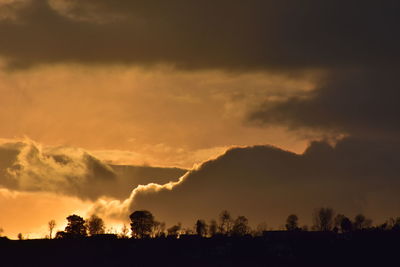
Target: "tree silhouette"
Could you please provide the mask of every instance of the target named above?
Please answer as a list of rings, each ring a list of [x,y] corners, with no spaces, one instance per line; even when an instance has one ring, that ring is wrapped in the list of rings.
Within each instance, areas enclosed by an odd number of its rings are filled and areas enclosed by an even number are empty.
[[[231,233],[235,236],[243,236],[250,232],[250,228],[248,225],[248,219],[244,216],[238,216],[236,220],[234,222]]]
[[[73,237],[82,237],[87,236],[87,229],[85,225],[85,220],[81,217],[77,215],[74,214],[67,217],[68,224],[67,225],[65,229],[65,233],[70,236]]]
[[[259,223],[256,227],[255,232],[254,230],[254,235],[260,236],[263,235],[264,232],[268,230],[268,226],[266,222],[263,222]]]
[[[165,222],[161,222],[155,221],[153,226],[153,230],[152,230],[154,238],[155,237],[160,237],[165,236]]]
[[[390,229],[396,231],[400,231],[400,217],[395,218],[397,219],[393,218],[388,219],[390,220],[386,223]]]
[[[306,232],[310,230],[309,229],[308,225],[303,225],[301,228],[301,230]]]
[[[125,239],[128,238],[129,230],[129,228],[124,224],[122,228],[121,227],[121,231],[119,235],[119,238]]]
[[[313,229],[320,231],[331,231],[333,227],[333,224],[334,212],[332,208],[324,208],[322,207],[314,211],[313,220],[314,222]]]
[[[230,213],[226,210],[225,210],[221,212],[219,216],[219,224],[218,229],[220,233],[224,235],[228,235],[230,234],[232,229],[233,223]]]
[[[344,217],[341,222],[340,225],[342,233],[347,233],[352,231],[353,229],[353,224],[349,218],[348,217]]]
[[[214,219],[210,221],[209,226],[208,233],[211,237],[216,235],[218,230],[217,222]]]
[[[0,227],[0,237],[1,237],[4,231],[3,228]]]
[[[334,219],[334,230],[336,227],[337,231],[341,230],[341,225],[342,221],[346,216],[342,214],[337,214]]]
[[[203,220],[197,220],[196,224],[195,225],[196,233],[198,236],[205,237],[207,234],[207,225],[205,221]]]
[[[391,217],[378,227],[379,229],[384,230],[400,230],[400,217],[396,218]]]
[[[372,223],[372,220],[368,219],[362,214],[359,214],[355,216],[354,223],[354,229],[357,230],[367,229],[367,228],[371,227]]]
[[[184,228],[181,230],[181,234],[188,235],[194,235],[195,232],[194,231],[192,228]]]
[[[23,236],[22,233],[18,233],[17,237],[18,239],[19,240],[23,240]]]
[[[109,234],[113,235],[117,234],[117,230],[112,226],[108,228],[105,230],[106,235],[107,234]]]
[[[67,235],[65,231],[57,231],[55,237],[55,239],[62,239],[67,237]]]
[[[51,220],[48,222],[49,234],[49,238],[52,239],[52,234],[54,229],[56,225],[56,224],[55,220]]]
[[[176,238],[180,235],[180,233],[182,226],[181,228],[181,223],[176,224],[178,225],[173,225],[173,226],[167,229],[168,235],[169,236]]]
[[[298,216],[294,214],[292,214],[287,217],[287,218],[285,226],[288,232],[289,231],[295,231],[301,229],[298,226]]]
[[[351,232],[353,228],[353,225],[350,219],[344,215],[342,214],[338,214],[334,219],[334,229],[337,229],[337,232],[343,232],[341,233]]]
[[[92,236],[105,233],[105,227],[103,219],[94,214],[88,219],[87,218],[86,225],[89,233],[91,237]]]
[[[151,212],[150,212],[146,210],[139,210],[134,212],[130,215],[132,236],[134,238],[141,238],[150,237],[151,234],[155,223],[154,217]]]

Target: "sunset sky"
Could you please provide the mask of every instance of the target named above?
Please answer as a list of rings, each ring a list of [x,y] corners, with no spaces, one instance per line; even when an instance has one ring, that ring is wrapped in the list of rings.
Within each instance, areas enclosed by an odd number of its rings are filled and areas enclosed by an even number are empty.
[[[396,1],[340,1],[205,0],[201,1],[181,0],[0,0],[0,226],[6,235],[14,239],[19,232],[31,237],[44,237],[47,233],[47,222],[54,218],[60,231],[65,225],[67,216],[73,213],[86,217],[93,213],[103,217],[109,227],[117,228],[128,222],[128,214],[137,209],[149,209],[159,220],[191,227],[199,216],[204,219],[216,218],[221,210],[228,209],[235,215],[246,215],[254,225],[265,221],[270,227],[279,228],[290,213],[298,213],[301,224],[310,224],[313,208],[328,206],[351,216],[361,211],[378,223],[400,214],[400,158],[399,154],[400,114],[399,49],[400,3]]]

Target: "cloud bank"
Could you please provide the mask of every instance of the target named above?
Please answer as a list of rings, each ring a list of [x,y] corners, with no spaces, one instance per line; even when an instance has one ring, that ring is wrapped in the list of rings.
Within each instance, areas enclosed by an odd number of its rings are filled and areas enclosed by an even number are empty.
[[[187,173],[179,183],[157,186],[150,185],[134,190],[130,198],[122,202],[98,202],[95,211],[110,215],[124,217],[134,210],[147,209],[153,212],[156,217],[170,224],[179,221],[189,226],[197,219],[202,218],[208,219],[215,218],[221,210],[227,209],[236,214],[244,214],[255,224],[266,220],[271,227],[282,226],[288,214],[295,213],[299,215],[302,223],[310,224],[312,211],[319,206],[330,206],[350,216],[362,212],[380,222],[392,216],[396,216],[400,205],[398,190],[400,183],[398,176],[400,169],[398,152],[400,148],[400,143],[383,144],[371,140],[355,138],[345,138],[335,145],[331,145],[325,141],[313,142],[303,154],[297,154],[269,146],[256,146],[231,149],[217,159],[206,162],[200,167]]]
[[[397,32],[399,21],[397,13],[400,4],[396,1],[340,1],[321,2],[317,0],[297,1],[288,1],[256,0],[248,2],[227,0],[209,1],[191,1],[173,0],[168,2],[157,0],[150,1],[98,0],[85,1],[49,0],[21,0],[19,1],[2,1],[0,5],[0,29],[3,41],[0,46],[0,55],[7,60],[9,67],[21,67],[54,62],[115,63],[149,65],[165,63],[188,69],[210,68],[227,69],[294,69],[375,65],[397,65],[399,38]]]
[[[165,220],[169,225],[179,221],[190,227],[195,220],[201,218],[208,219],[215,218],[221,210],[226,209],[237,215],[242,214],[247,216],[253,224],[266,221],[270,227],[281,227],[288,214],[294,213],[298,214],[303,224],[310,224],[313,209],[320,206],[330,206],[350,216],[362,212],[379,222],[397,214],[400,207],[400,198],[398,194],[400,166],[398,152],[400,148],[400,142],[383,143],[375,140],[347,137],[333,145],[325,141],[312,142],[303,154],[298,154],[270,146],[257,146],[232,148],[218,158],[208,161],[184,174],[184,170],[147,167],[109,166],[95,160],[84,158],[89,156],[70,149],[68,154],[66,148],[53,148],[45,149],[32,142],[7,143],[1,146],[2,177],[1,185],[9,189],[1,189],[1,197],[4,204],[12,200],[17,204],[38,197],[37,205],[55,197],[54,192],[69,196],[73,207],[66,205],[64,210],[72,211],[78,207],[87,214],[95,213],[107,219],[118,221],[127,221],[129,215],[133,210],[146,209],[152,211],[159,220]],[[89,191],[84,184],[89,182],[93,185]],[[57,214],[61,218],[58,211],[50,211],[45,214]],[[159,179],[148,179],[150,173]],[[173,179],[168,179],[171,175],[175,175]],[[68,198],[62,197],[64,203]],[[125,178],[124,182],[117,177]]]

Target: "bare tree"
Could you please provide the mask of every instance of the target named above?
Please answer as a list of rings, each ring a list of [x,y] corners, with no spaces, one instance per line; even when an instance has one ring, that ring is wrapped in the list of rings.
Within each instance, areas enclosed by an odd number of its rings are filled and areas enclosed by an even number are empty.
[[[215,220],[211,220],[209,224],[209,226],[208,233],[210,237],[211,235],[211,237],[216,235],[218,230],[217,222]]]
[[[396,217],[398,218],[390,218],[389,221],[388,221],[383,225],[385,225],[387,226],[383,228],[394,230],[396,231],[400,230],[400,217]]]
[[[323,231],[331,231],[333,227],[334,210],[331,208],[326,208],[322,207],[314,211],[313,219],[314,223],[313,228],[314,230]]]
[[[400,217],[395,218],[391,217],[389,219],[384,222],[384,223],[379,226],[378,227],[383,230],[396,230],[396,231],[400,230]]]
[[[105,225],[103,219],[94,214],[90,217],[90,218],[86,220],[87,228],[90,235],[91,236],[92,236],[105,233]]]
[[[356,230],[360,230],[370,228],[372,224],[372,220],[371,219],[367,219],[363,214],[359,214],[355,216],[354,223],[354,229]]]
[[[198,236],[205,237],[207,234],[207,225],[205,221],[203,220],[197,220],[196,224],[195,225],[196,233]]]
[[[155,221],[153,227],[153,237],[158,237],[165,236],[165,229],[166,225],[165,222],[163,222]]]
[[[248,219],[244,216],[238,216],[236,220],[235,220],[231,231],[232,235],[237,236],[243,236],[249,233],[250,232],[250,228],[248,225]]]
[[[122,239],[128,238],[129,232],[129,228],[124,224],[122,228],[121,227],[121,231],[119,235],[119,238],[124,238]]]
[[[286,224],[285,226],[287,231],[295,231],[301,229],[298,226],[298,216],[294,214],[292,214],[287,217]]]
[[[261,236],[268,230],[268,226],[266,222],[262,222],[258,224],[253,232],[253,235],[256,236]]]
[[[233,221],[230,214],[227,210],[225,210],[221,212],[219,216],[219,226],[218,226],[220,234],[228,235],[230,234],[233,226]]]
[[[52,234],[54,229],[56,225],[56,224],[55,220],[51,220],[48,222],[49,234],[49,238],[52,239]]]

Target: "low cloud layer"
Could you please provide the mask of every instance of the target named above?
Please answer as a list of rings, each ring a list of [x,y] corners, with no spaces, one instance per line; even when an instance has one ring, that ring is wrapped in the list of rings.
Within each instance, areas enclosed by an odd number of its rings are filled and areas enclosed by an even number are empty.
[[[3,41],[0,46],[0,55],[7,60],[8,66],[15,68],[39,64],[61,62],[151,64],[167,63],[186,69],[206,68],[231,69],[294,69],[375,65],[396,65],[400,40],[397,33],[399,20],[397,13],[400,4],[396,1],[336,1],[324,2],[316,0],[299,1],[271,1],[259,0],[246,2],[229,0],[207,1],[190,1],[174,0],[166,2],[158,0],[150,1],[98,0],[94,1],[38,0],[26,0],[12,1],[2,0],[0,4],[0,29]]]
[[[152,211],[157,218],[171,224],[181,221],[185,226],[191,226],[195,220],[201,218],[208,219],[215,218],[221,210],[227,209],[236,215],[246,215],[253,224],[266,221],[270,227],[281,227],[287,215],[291,213],[298,214],[303,224],[310,224],[312,211],[318,206],[332,206],[339,212],[352,216],[361,212],[372,218],[378,223],[397,214],[400,207],[400,199],[398,193],[400,166],[398,153],[400,146],[398,141],[384,142],[360,138],[348,137],[339,141],[334,145],[321,141],[311,143],[303,154],[298,154],[270,146],[256,146],[231,149],[216,159],[208,161],[184,174],[185,170],[147,167],[121,166],[108,166],[85,154],[73,149],[59,148],[43,148],[32,142],[5,143],[1,147],[2,176],[1,183],[5,188],[0,193],[5,202],[15,199],[15,203],[24,202],[25,197],[43,199],[52,199],[57,192],[74,200],[65,210],[74,211],[74,205],[86,214],[96,213],[108,220],[126,222],[130,213],[135,210],[146,209]],[[53,214],[60,213],[48,211],[49,217]],[[88,183],[93,184],[89,189]]]
[[[179,221],[189,226],[198,218],[210,219],[217,216],[221,210],[227,209],[236,214],[246,215],[255,224],[266,220],[271,227],[280,227],[290,212],[298,214],[302,223],[311,223],[311,215],[314,209],[321,206],[330,206],[342,213],[352,216],[359,212],[363,212],[377,222],[381,222],[391,216],[397,216],[400,205],[398,193],[400,166],[398,153],[400,146],[398,142],[386,143],[354,138],[345,138],[333,146],[324,141],[313,142],[303,154],[297,154],[269,146],[257,146],[231,149],[219,158],[205,163],[197,170],[193,170],[181,178],[181,182],[162,186],[151,186],[134,190],[130,198],[122,202],[98,202],[94,210],[104,214],[125,217],[135,209],[147,209],[153,212],[157,218],[172,223]]]

